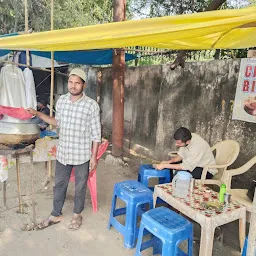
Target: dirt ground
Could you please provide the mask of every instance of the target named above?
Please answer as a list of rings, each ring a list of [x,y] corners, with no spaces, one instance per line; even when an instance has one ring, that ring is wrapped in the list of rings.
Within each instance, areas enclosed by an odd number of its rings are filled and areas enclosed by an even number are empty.
[[[23,164],[21,171],[21,187],[26,213],[22,214],[17,213],[18,207],[16,173],[14,168],[9,171],[9,178],[7,184],[7,210],[3,205],[2,193],[3,187],[0,183],[0,256],[7,256],[22,255],[27,256],[41,256],[50,255],[59,256],[74,255],[78,256],[91,255],[99,256],[101,255],[124,256],[134,255],[136,249],[126,249],[123,245],[123,237],[113,227],[109,232],[107,229],[113,186],[117,182],[130,179],[137,179],[137,174],[138,166],[131,164],[124,166],[116,163],[112,163],[104,158],[99,163],[97,170],[98,194],[98,212],[93,214],[92,210],[89,190],[87,191],[86,202],[86,207],[83,213],[84,222],[81,228],[76,231],[72,231],[68,230],[68,225],[72,217],[74,186],[73,182],[69,184],[66,200],[63,211],[63,220],[60,224],[52,226],[41,231],[22,231],[21,228],[32,220],[31,194],[31,173],[28,164]],[[52,194],[52,181],[46,189],[43,184],[46,176],[45,163],[34,163],[35,176],[36,198],[37,203],[36,207],[37,221],[41,220],[48,216],[51,211],[53,195]],[[238,222],[233,222],[223,227],[224,235],[224,241],[222,246],[218,240],[214,241],[214,245],[213,256],[234,256],[241,255],[239,251],[238,232]],[[194,241],[194,255],[198,255],[199,249],[199,241]],[[194,232],[196,237],[200,237],[200,227],[195,223]],[[152,251],[149,249],[142,255],[152,255]]]

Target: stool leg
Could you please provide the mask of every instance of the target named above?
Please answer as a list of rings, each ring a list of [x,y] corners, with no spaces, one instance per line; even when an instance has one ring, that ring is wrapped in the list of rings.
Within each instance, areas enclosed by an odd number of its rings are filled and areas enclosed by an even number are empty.
[[[19,155],[16,155],[16,164],[17,180],[18,193],[19,199],[19,213],[23,213],[22,198],[21,193],[20,178],[20,164]]]
[[[142,223],[141,222],[140,227],[138,237],[136,248],[136,251],[134,256],[141,256],[141,247],[143,238],[144,228],[144,224]]]
[[[163,241],[162,246],[162,256],[175,256],[177,255],[177,251],[178,245],[176,245],[176,244],[172,242],[173,243],[169,243],[165,241]]]
[[[138,177],[138,182],[141,182],[141,174],[139,172]]]
[[[133,248],[135,245],[136,236],[137,232],[136,221],[137,223],[137,210],[135,205],[131,204],[126,206],[126,218],[125,229],[124,242],[124,246],[127,248]]]
[[[148,178],[145,176],[143,176],[141,180],[141,183],[147,187],[148,187]]]
[[[193,256],[193,227],[191,223],[191,229],[190,234],[188,240],[188,256]]]
[[[138,208],[138,213],[136,213],[140,216],[148,210],[153,209],[153,200],[152,200],[148,202],[143,204],[140,204]],[[146,209],[146,207],[147,206],[150,208]]]
[[[117,199],[116,195],[113,195],[112,199],[112,203],[110,213],[108,227],[107,226],[108,230],[109,230],[111,226],[111,220],[114,216],[115,209],[116,205],[116,201]]]
[[[153,237],[152,239],[154,240],[153,247],[153,255],[158,254],[162,255],[162,241],[157,237],[152,235]]]
[[[149,202],[149,210],[154,208],[153,199]]]

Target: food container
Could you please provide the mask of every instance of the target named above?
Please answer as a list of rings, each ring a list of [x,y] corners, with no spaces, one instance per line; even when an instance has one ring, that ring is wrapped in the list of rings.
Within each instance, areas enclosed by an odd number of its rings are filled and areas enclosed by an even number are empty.
[[[17,123],[13,122],[5,122],[1,120],[0,123],[0,144],[11,145],[15,145],[25,143],[25,144],[29,144],[33,143],[39,138],[40,130],[37,124],[26,122],[21,122]]]

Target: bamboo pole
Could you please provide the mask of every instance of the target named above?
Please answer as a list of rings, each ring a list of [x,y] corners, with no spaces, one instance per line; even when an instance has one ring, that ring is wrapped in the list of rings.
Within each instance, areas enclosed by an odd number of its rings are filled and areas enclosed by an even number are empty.
[[[18,63],[9,61],[1,61],[0,59],[0,63],[14,64],[12,65],[14,65],[26,67],[37,70],[44,71],[51,73],[51,70],[43,68],[35,67],[30,65]],[[55,71],[55,73],[56,73],[60,75],[67,76],[65,77],[69,76],[67,74]]]
[[[50,116],[54,115],[53,114],[53,102],[54,86],[54,53],[52,50],[51,55],[51,81],[50,98]],[[51,32],[54,28],[54,0],[51,0]]]
[[[53,103],[54,85],[54,53],[52,50],[51,55],[51,80],[50,97],[50,116],[53,116]],[[51,31],[54,30],[54,0],[51,0]],[[52,163],[50,160],[48,163],[48,178],[51,178],[52,176]],[[50,125],[50,129],[52,129],[52,125]]]
[[[25,10],[25,33],[28,33],[28,5],[27,0],[24,0]],[[29,50],[26,50],[26,64],[29,65],[30,63]]]

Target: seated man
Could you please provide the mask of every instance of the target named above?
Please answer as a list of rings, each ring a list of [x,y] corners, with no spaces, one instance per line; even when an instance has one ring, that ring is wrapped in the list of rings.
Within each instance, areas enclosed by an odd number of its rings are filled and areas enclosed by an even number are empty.
[[[204,166],[211,165],[216,165],[215,161],[214,156],[211,149],[209,145],[203,138],[196,134],[192,133],[186,128],[180,127],[174,134],[175,145],[179,148],[178,155],[168,161],[164,161],[159,164],[154,165],[155,168],[159,170],[166,168],[177,170],[183,170],[191,172],[193,178],[197,179],[201,179],[202,172]],[[211,179],[218,171],[215,169],[209,169],[206,178]]]
[[[39,98],[37,103],[37,107],[38,111],[44,114],[49,115],[50,115],[50,110],[47,105],[48,103],[48,101],[44,99]],[[34,117],[33,119],[32,117],[32,122],[35,123],[37,123],[41,130],[45,130],[49,125],[49,124],[38,117]]]

